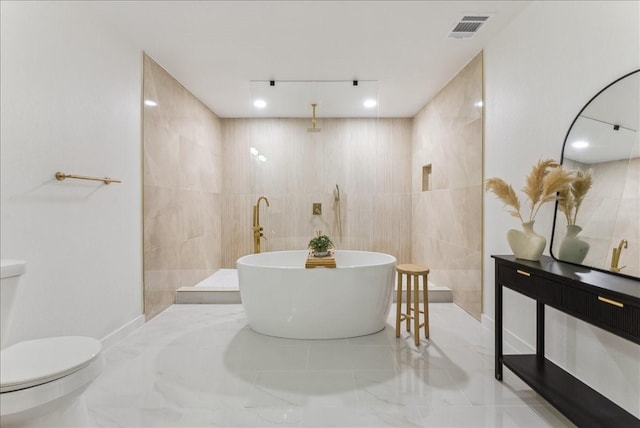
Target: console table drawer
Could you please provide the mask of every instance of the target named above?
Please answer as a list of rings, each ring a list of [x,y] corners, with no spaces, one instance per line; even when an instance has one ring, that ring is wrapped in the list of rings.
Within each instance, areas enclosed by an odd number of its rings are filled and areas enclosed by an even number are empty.
[[[564,293],[564,307],[569,311],[605,329],[635,338],[640,340],[640,308],[625,303],[610,297],[600,295],[566,285]]]
[[[497,266],[498,270],[497,275],[498,281],[505,287],[513,289],[520,293],[546,304],[553,306],[560,306],[562,299],[562,288],[561,284],[539,277],[523,268],[517,268],[500,264]]]

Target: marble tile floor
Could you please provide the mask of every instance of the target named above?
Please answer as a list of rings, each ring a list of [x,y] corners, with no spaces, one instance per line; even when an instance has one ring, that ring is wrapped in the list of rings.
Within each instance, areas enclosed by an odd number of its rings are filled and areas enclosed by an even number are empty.
[[[248,325],[242,305],[173,305],[105,352],[105,370],[85,393],[87,408],[98,427],[379,427],[569,427],[573,425],[506,368],[503,384],[493,378],[493,334],[454,303],[431,304],[431,339],[416,347],[406,331],[399,340],[394,337],[395,305],[391,309],[386,328],[381,332],[363,337],[334,340],[292,340],[265,336],[252,331]]]

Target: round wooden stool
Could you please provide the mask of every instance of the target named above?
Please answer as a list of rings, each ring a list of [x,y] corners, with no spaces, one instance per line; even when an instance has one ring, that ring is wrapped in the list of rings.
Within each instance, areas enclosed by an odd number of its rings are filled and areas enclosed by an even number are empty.
[[[401,264],[396,266],[397,276],[397,295],[396,304],[397,308],[396,327],[396,337],[400,337],[400,326],[402,320],[406,320],[406,331],[411,332],[411,321],[413,319],[415,343],[417,347],[420,343],[419,330],[424,325],[425,337],[429,338],[429,320],[428,297],[428,278],[429,268],[425,266],[410,264]],[[403,280],[403,275],[407,275],[406,313],[401,311],[402,302]],[[419,310],[419,277],[423,276],[423,310]],[[420,313],[424,314],[424,323],[419,323]],[[413,292],[413,307],[412,304],[412,281],[415,285]]]

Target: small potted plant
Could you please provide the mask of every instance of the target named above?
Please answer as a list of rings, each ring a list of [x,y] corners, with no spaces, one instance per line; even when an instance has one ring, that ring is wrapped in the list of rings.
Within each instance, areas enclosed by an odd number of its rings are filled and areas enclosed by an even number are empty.
[[[317,231],[316,236],[310,240],[308,246],[312,249],[314,256],[319,257],[324,257],[329,255],[329,248],[333,246],[333,244],[329,237],[325,235],[323,235],[321,231]]]

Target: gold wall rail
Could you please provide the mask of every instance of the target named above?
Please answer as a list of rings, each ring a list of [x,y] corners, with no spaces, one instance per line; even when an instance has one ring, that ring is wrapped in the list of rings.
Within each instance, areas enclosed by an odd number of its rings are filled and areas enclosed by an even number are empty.
[[[108,185],[108,184],[113,183],[120,183],[123,181],[112,179],[108,177],[101,178],[97,177],[84,176],[78,175],[66,174],[62,172],[56,172],[55,175],[56,179],[60,181],[65,180],[66,178],[86,180],[97,181],[101,181]]]

